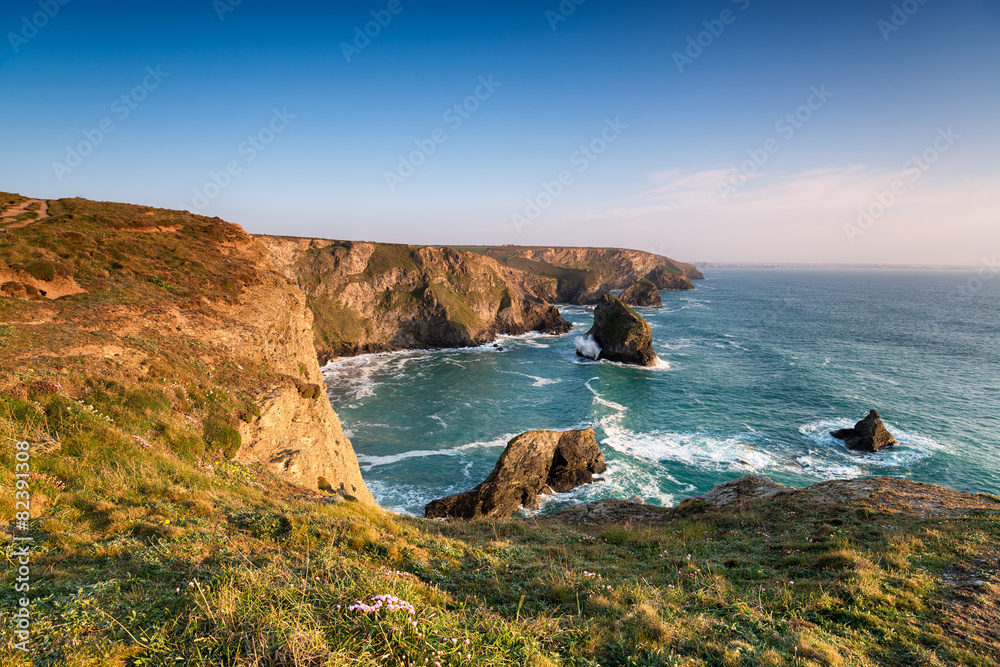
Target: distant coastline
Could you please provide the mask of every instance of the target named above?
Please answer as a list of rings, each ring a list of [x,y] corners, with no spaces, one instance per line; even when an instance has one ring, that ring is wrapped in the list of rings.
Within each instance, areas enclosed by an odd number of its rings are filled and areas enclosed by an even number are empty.
[[[692,262],[698,269],[735,268],[760,269],[791,268],[841,269],[900,269],[941,270],[976,270],[978,266],[968,265],[933,265],[911,264],[881,264],[859,263],[850,264],[830,263],[763,263],[741,262],[703,262]]]

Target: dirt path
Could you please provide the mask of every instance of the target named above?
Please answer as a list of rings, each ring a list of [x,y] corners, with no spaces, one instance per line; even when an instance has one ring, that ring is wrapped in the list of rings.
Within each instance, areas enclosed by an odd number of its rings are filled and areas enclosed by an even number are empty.
[[[21,228],[48,217],[48,202],[36,199],[30,199],[5,211],[0,217],[0,224],[9,223],[5,225],[7,230]],[[17,217],[25,213],[32,213],[35,215],[34,219],[17,221]],[[29,206],[37,203],[39,205],[38,209],[34,211],[28,211]]]

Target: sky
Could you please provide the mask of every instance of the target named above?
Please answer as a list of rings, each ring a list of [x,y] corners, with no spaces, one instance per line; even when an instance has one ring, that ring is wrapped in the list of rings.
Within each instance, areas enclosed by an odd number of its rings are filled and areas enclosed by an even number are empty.
[[[162,3],[68,0],[7,0],[0,9],[0,189],[40,198],[79,197],[187,210],[236,222],[251,232],[420,244],[588,245],[638,248],[689,261],[995,265],[1000,240],[1000,0],[837,1],[723,0],[709,2],[564,0],[453,2],[402,0],[276,3],[263,0],[178,0]]]

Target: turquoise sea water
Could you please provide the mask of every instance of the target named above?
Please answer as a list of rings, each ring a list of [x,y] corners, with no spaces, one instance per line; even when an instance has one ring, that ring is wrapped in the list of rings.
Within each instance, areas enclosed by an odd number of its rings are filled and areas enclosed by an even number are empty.
[[[827,479],[885,475],[935,483],[967,491],[1000,493],[1000,277],[977,282],[972,272],[948,271],[773,269],[716,269],[691,292],[662,292],[664,307],[637,309],[652,325],[655,349],[665,365],[650,370],[581,359],[575,355],[575,339],[588,329],[594,317],[581,306],[560,307],[575,330],[560,337],[533,335],[501,339],[502,351],[492,346],[462,350],[402,352],[342,359],[325,368],[330,397],[354,445],[366,481],[382,507],[420,515],[429,500],[470,488],[485,478],[511,436],[533,429],[595,428],[609,467],[604,481],[547,499],[540,511],[546,514],[572,503],[604,497],[642,496],[649,503],[668,505],[748,473],[762,473],[788,485],[801,486]],[[851,453],[827,434],[832,429],[851,425],[875,406],[900,445],[876,454]]]

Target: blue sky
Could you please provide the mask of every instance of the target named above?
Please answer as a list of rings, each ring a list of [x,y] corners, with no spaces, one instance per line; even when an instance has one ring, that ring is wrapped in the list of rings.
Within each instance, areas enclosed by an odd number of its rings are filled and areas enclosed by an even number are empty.
[[[825,2],[747,0],[706,2],[437,2],[425,0],[283,4],[254,0],[205,0],[162,3],[9,0],[0,11],[0,80],[5,97],[0,135],[0,189],[45,198],[77,196],[191,210],[237,222],[252,232],[419,243],[599,245],[644,248],[691,261],[877,262],[978,264],[1000,251],[1000,1]]]

